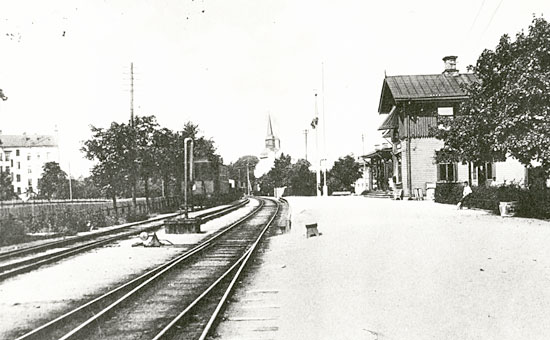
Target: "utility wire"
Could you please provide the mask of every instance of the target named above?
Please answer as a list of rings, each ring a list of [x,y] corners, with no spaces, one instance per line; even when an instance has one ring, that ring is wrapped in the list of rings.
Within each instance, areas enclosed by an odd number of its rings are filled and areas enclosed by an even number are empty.
[[[482,33],[480,37],[482,37],[485,33],[491,24],[497,12],[501,5],[504,0],[500,0],[500,1],[497,6],[493,12],[489,21],[487,25]]]
[[[479,8],[475,17],[468,32],[468,36],[470,34],[478,19],[482,9],[485,3],[485,0],[483,0],[480,7]]]

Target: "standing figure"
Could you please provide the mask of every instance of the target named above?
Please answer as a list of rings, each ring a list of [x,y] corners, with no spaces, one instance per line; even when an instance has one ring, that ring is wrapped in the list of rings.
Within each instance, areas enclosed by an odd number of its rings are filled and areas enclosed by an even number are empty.
[[[467,181],[465,181],[464,184],[463,192],[462,197],[457,206],[458,209],[462,209],[463,203],[465,202],[466,198],[470,197],[471,193],[472,195],[472,190]]]

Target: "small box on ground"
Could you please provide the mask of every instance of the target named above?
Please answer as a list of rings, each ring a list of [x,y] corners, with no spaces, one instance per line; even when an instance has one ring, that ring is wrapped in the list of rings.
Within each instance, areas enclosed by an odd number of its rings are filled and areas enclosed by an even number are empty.
[[[176,234],[197,233],[201,233],[200,226],[202,222],[200,218],[178,218],[174,219],[165,221],[165,229],[167,234]]]
[[[319,236],[319,232],[317,227],[317,223],[313,223],[315,224],[306,224],[306,237],[308,238],[314,236]]]

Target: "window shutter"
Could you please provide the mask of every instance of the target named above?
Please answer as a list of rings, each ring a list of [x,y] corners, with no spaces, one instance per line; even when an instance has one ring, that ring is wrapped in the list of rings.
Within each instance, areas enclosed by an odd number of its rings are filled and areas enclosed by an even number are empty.
[[[452,181],[458,181],[459,177],[458,179],[458,163],[454,163],[452,164],[453,168],[453,173],[454,175]]]
[[[494,180],[496,180],[496,163],[492,163],[491,166],[491,170],[492,170],[491,174],[491,178]]]

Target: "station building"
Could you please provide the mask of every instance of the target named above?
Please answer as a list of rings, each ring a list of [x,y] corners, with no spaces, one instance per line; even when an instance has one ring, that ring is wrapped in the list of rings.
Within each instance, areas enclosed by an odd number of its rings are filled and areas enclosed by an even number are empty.
[[[397,188],[402,189],[405,197],[426,194],[426,190],[435,187],[436,182],[459,182],[468,181],[470,172],[474,186],[482,183],[495,184],[515,182],[522,185],[526,180],[526,169],[516,160],[508,159],[504,162],[488,163],[475,168],[459,163],[435,163],[435,151],[440,150],[444,145],[443,141],[436,139],[430,131],[433,127],[437,127],[439,117],[456,115],[460,103],[469,97],[461,87],[477,80],[475,75],[470,73],[459,73],[456,67],[456,56],[444,57],[445,67],[443,74],[385,76],[383,83],[380,98],[378,113],[387,117],[379,128],[390,145],[363,156],[370,161],[371,178],[377,179],[379,189],[387,189],[393,178]]]
[[[57,139],[53,136],[49,135],[39,135],[35,134],[31,135],[24,134],[20,135],[5,135],[0,133],[0,171],[10,173],[12,177],[13,191],[23,199],[31,192],[37,192],[38,180],[42,174],[44,164],[48,162],[59,162],[59,151]]]

